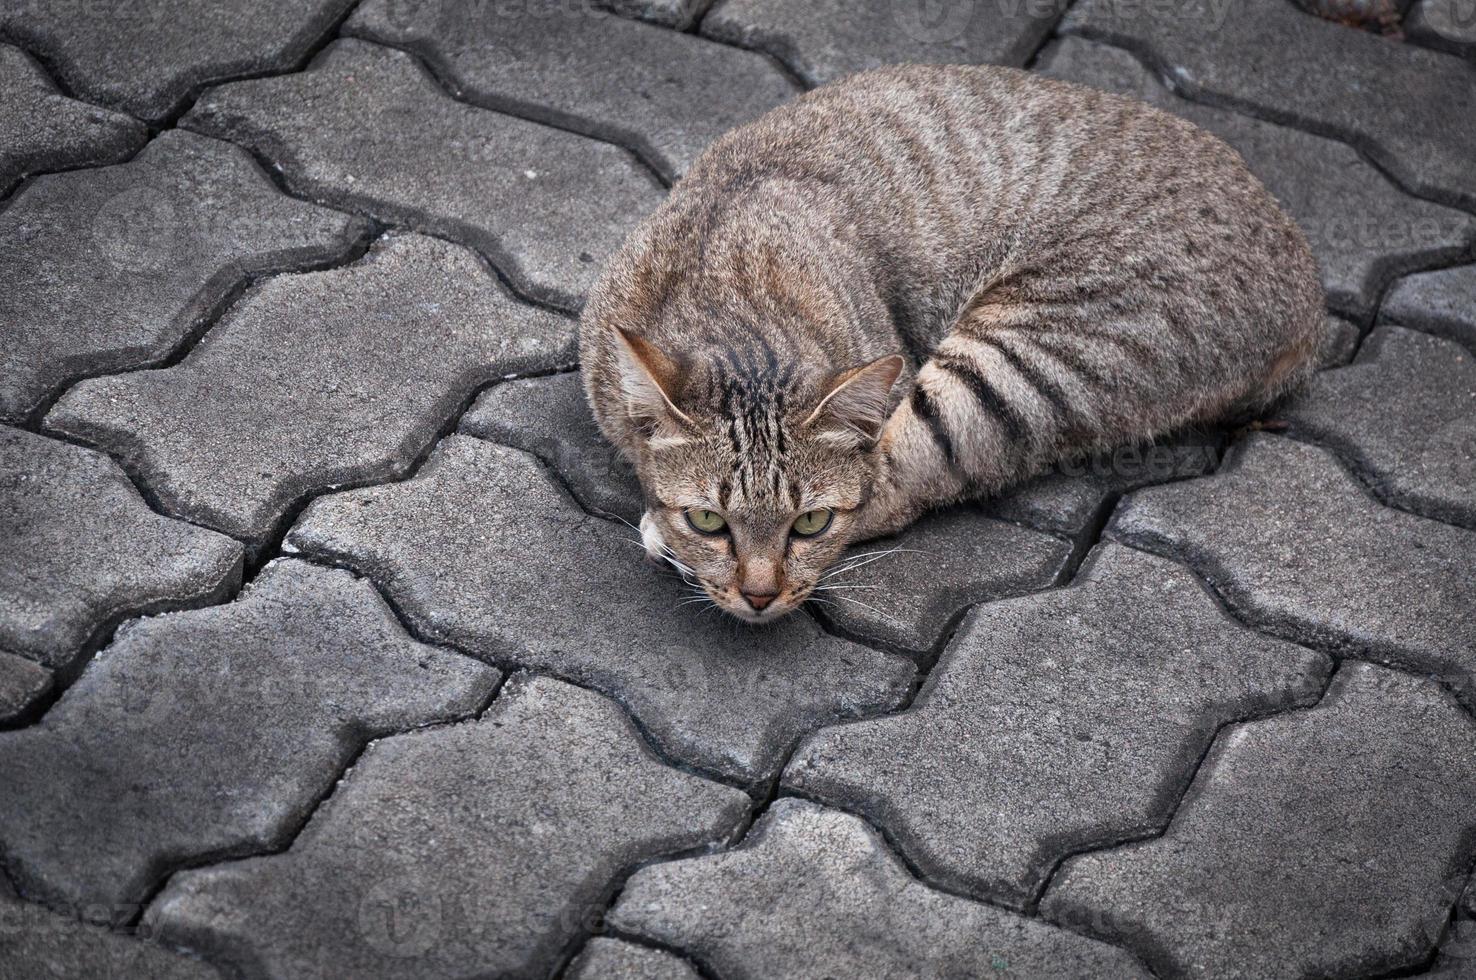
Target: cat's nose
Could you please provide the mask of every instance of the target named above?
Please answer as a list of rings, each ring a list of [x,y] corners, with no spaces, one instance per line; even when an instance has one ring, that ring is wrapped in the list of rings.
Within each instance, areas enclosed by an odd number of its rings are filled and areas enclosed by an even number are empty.
[[[751,607],[757,611],[761,611],[771,604],[779,593],[751,593],[746,591],[741,594]]]

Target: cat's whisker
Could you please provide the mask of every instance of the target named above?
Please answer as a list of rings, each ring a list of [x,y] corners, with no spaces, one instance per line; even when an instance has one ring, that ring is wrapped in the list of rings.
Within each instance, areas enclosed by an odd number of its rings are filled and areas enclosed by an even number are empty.
[[[836,596],[837,599],[859,606],[872,612],[884,618],[890,618],[886,613],[869,604],[853,598],[844,596]]]
[[[883,558],[902,553],[929,555],[926,551],[898,547],[894,548],[865,553],[854,556],[841,565],[831,570],[822,576],[822,580],[863,567]]]

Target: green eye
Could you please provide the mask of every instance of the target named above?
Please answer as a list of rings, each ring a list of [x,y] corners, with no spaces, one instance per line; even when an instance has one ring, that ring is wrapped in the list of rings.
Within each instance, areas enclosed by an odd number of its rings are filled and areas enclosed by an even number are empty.
[[[828,509],[820,508],[804,513],[797,518],[793,525],[794,533],[805,538],[820,534],[829,527],[834,513]]]
[[[703,534],[716,534],[726,529],[726,522],[723,517],[714,511],[694,508],[686,511],[685,515],[688,522],[694,529]]]

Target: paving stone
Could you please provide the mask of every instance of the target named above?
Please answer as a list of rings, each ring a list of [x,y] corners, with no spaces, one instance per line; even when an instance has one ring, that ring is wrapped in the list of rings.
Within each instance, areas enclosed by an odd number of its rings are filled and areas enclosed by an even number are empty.
[[[1476,152],[1476,127],[1451,124],[1476,115],[1476,67],[1452,55],[1390,40],[1307,15],[1285,0],[1189,0],[1173,3],[1122,3],[1117,0],[1084,0],[1073,5],[1062,22],[1062,30],[1129,48],[1145,56],[1182,93],[1197,100],[1226,104],[1351,143],[1413,192],[1468,208],[1476,205],[1476,169],[1469,164]]]
[[[1136,492],[1123,499],[1108,529],[1108,536],[1155,551],[1172,553],[1192,563],[1243,616],[1262,627],[1316,646],[1327,646],[1436,672],[1471,696],[1470,673],[1476,666],[1476,622],[1468,613],[1476,602],[1476,533],[1379,505],[1328,451],[1289,439],[1254,434],[1215,476]]]
[[[22,719],[38,701],[50,691],[52,684],[52,672],[27,659],[0,650],[0,726],[16,723]]]
[[[0,425],[0,646],[54,669],[67,668],[92,639],[115,622],[128,616],[217,602],[238,587],[242,563],[242,545],[224,536],[152,513],[119,466],[100,453]]]
[[[1331,665],[1326,656],[1251,632],[1227,618],[1187,568],[1112,544],[1095,550],[1070,588],[979,607],[954,639],[913,707],[905,714],[826,729],[803,742],[784,773],[784,785],[875,819],[928,879],[1019,908],[1034,900],[1057,861],[1072,851],[1161,829],[1219,725],[1317,698]]]
[[[721,838],[744,814],[751,801],[742,792],[663,766],[649,753],[633,726],[613,702],[548,678],[515,679],[480,720],[375,742],[286,853],[176,874],[146,915],[163,937],[249,968],[253,975],[320,977],[542,976],[596,923],[618,875],[630,866]]]
[[[1064,0],[1034,0],[1008,4],[980,3],[975,0],[902,0],[892,3],[821,0],[798,4],[787,0],[721,0],[702,20],[700,32],[715,39],[763,51],[777,58],[809,86],[821,85],[852,73],[894,63],[999,64],[1023,66],[1048,35],[1065,5]]]
[[[1370,318],[1389,279],[1411,269],[1463,254],[1476,238],[1476,216],[1406,195],[1348,144],[1176,97],[1128,51],[1068,37],[1053,45],[1040,59],[1041,69],[1048,75],[1135,97],[1182,117],[1221,137],[1236,150],[1304,231],[1321,268],[1330,308],[1362,320]],[[1390,42],[1372,39],[1373,43],[1394,47]],[[1360,32],[1332,27],[1351,36]],[[1293,10],[1292,15],[1317,23]]]
[[[499,674],[468,657],[412,641],[370,584],[343,571],[287,560],[270,563],[236,602],[208,609],[171,614],[128,624],[37,725],[0,735],[0,839],[11,873],[25,892],[68,906],[113,906],[144,900],[168,866],[283,847],[367,738],[471,714],[490,699]]]
[[[608,139],[637,152],[669,181],[683,174],[707,145],[725,132],[760,115],[795,94],[795,86],[764,56],[625,18],[581,2],[467,4],[462,0],[372,0],[357,10],[346,27],[350,33],[421,52],[461,92],[480,103]]]
[[[690,28],[701,15],[713,5],[714,0],[595,0],[602,7],[607,8],[621,15],[640,19],[685,31]]]
[[[578,307],[604,261],[641,219],[659,204],[664,192],[652,174],[618,147],[454,101],[407,53],[355,40],[336,41],[301,74],[227,84],[204,93],[184,121],[185,126],[250,146],[274,162],[291,190],[327,203],[465,242],[488,255],[523,294],[570,309]]]
[[[1317,363],[1321,370],[1346,365],[1353,357],[1358,348],[1361,332],[1355,324],[1339,316],[1329,315],[1325,318],[1325,329],[1318,353]]]
[[[666,952],[619,939],[596,937],[587,944],[566,975],[571,980],[696,980],[699,976],[692,967],[679,957]]]
[[[521,449],[538,457],[557,472],[584,508],[637,524],[644,509],[643,492],[633,468],[601,434],[585,398],[582,375],[576,372],[503,383],[483,393],[459,425],[462,432]]]
[[[765,813],[740,846],[721,853],[658,864],[638,871],[629,879],[608,919],[622,930],[667,942],[693,953],[725,979],[795,976],[864,978],[992,976],[1002,972],[1028,977],[1147,976],[1130,955],[1110,946],[1006,911],[933,890],[911,876],[877,834],[857,817],[792,798],[780,798]]]
[[[27,174],[104,164],[127,158],[143,145],[147,137],[146,127],[132,118],[63,96],[35,63],[19,49],[0,42],[0,89],[7,94],[0,106],[0,197],[6,194]]]
[[[0,5],[0,32],[28,45],[54,63],[68,87],[88,101],[117,108],[157,124],[179,110],[198,86],[230,77],[291,70],[336,23],[351,0],[255,0],[250,4],[228,4],[197,0],[186,3],[166,3],[159,0],[121,4],[35,0],[5,0]]]
[[[1100,932],[1142,949],[1161,975],[1206,977],[1327,976],[1379,975],[1419,964],[1429,955],[1449,916],[1469,863],[1469,834],[1476,825],[1470,802],[1476,792],[1476,727],[1468,714],[1431,682],[1364,664],[1344,665],[1326,698],[1315,708],[1233,728],[1218,738],[1164,837],[1072,858],[1062,866],[1041,908],[1055,922],[1091,921]]]
[[[985,510],[994,516],[1076,539],[1093,532],[1119,494],[1144,486],[1173,481],[1210,472],[1217,466],[1223,452],[1224,437],[1212,432],[1190,433],[1152,445],[1128,446],[1061,463],[1048,473],[1009,490],[985,503]]]
[[[24,419],[70,382],[86,375],[125,370],[161,360],[208,321],[249,277],[343,258],[362,237],[363,221],[288,198],[277,190],[246,152],[236,147],[182,131],[167,131],[151,142],[133,161],[119,166],[38,178],[0,216],[0,320],[12,328],[0,352],[0,418]]]
[[[700,619],[692,607],[677,607],[689,588],[643,563],[632,531],[579,511],[531,456],[472,438],[454,435],[441,443],[413,480],[314,500],[288,538],[288,546],[348,565],[380,582],[420,636],[445,641],[482,655],[557,674],[608,693],[627,707],[664,754],[747,783],[773,775],[791,742],[826,722],[894,708],[908,692],[913,672],[910,662],[826,635],[808,616],[792,616],[760,629],[725,618]]]
[[[1467,265],[1411,275],[1399,280],[1390,290],[1380,310],[1380,319],[1440,334],[1462,343],[1469,349],[1476,351],[1476,265]]]
[[[864,638],[867,642],[910,653],[924,653],[935,649],[964,610],[974,604],[1049,588],[1063,571],[1072,552],[1072,544],[1059,538],[990,518],[971,508],[956,508],[925,517],[895,537],[865,542],[848,550],[842,559],[856,563],[854,572],[839,566],[816,595],[826,619],[847,634]]]
[[[40,905],[16,900],[0,885],[0,980],[57,980],[143,978],[155,980],[220,980],[221,974],[203,962],[144,941],[52,912]]]
[[[1387,326],[1375,329],[1353,366],[1316,375],[1306,393],[1280,413],[1299,434],[1327,444],[1351,461],[1382,499],[1402,509],[1476,527],[1476,357],[1460,345],[1423,333]]]
[[[1403,23],[1408,39],[1412,42],[1469,57],[1476,52],[1476,8],[1464,0],[1418,0],[1410,9]]]
[[[364,260],[346,268],[273,278],[254,288],[223,317],[184,361],[174,367],[86,380],[69,391],[46,418],[47,427],[105,447],[140,473],[168,511],[243,538],[256,548],[268,542],[282,517],[302,497],[350,482],[379,481],[403,475],[478,386],[515,372],[548,369],[574,360],[574,321],[512,300],[475,253],[438,239],[405,233],[382,238]]]
[[[1439,953],[1428,974],[1420,975],[1443,980],[1469,980],[1476,972],[1476,890],[1468,886],[1442,939]]]

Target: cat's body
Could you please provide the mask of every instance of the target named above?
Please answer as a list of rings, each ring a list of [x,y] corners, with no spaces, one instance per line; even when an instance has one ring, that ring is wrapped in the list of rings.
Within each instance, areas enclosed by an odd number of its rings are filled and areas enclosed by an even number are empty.
[[[613,259],[586,307],[580,342],[590,402],[605,434],[635,462],[648,498],[647,543],[679,561],[725,609],[753,620],[775,615],[801,602],[826,568],[853,539],[896,531],[929,507],[989,493],[1076,454],[1145,438],[1268,403],[1304,377],[1320,336],[1324,298],[1306,240],[1230,148],[1192,125],[1137,102],[1007,69],[910,66],[870,72],[815,91],[718,140]],[[830,528],[812,538],[789,533],[796,514],[834,511]],[[683,516],[695,508],[723,516],[726,534],[703,534]]]

